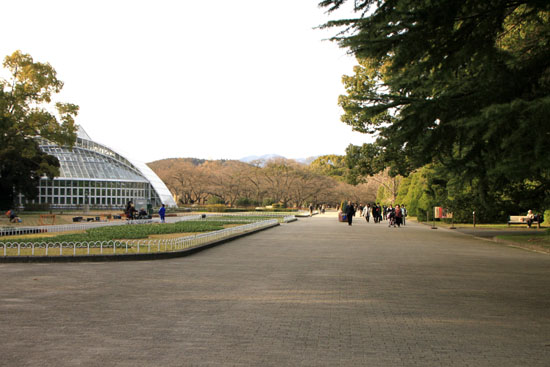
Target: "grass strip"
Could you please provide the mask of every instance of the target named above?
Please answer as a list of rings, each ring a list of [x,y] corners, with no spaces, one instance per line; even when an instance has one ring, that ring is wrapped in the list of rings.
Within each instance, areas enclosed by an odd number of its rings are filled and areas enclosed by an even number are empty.
[[[531,248],[538,248],[546,252],[550,252],[550,234],[546,233],[532,233],[534,234],[522,235],[519,234],[515,235],[498,235],[496,239],[517,244],[520,246]]]
[[[89,229],[84,233],[62,234],[52,237],[18,238],[2,239],[0,243],[11,242],[40,243],[72,242],[101,241],[119,240],[126,239],[144,239],[151,235],[160,235],[177,233],[202,232],[209,232],[223,229],[225,224],[235,224],[239,222],[233,221],[229,222],[221,220],[216,221],[210,220],[208,221],[201,220],[197,221],[185,221],[174,223],[169,223],[161,224],[157,223],[149,224],[136,224],[95,228]],[[247,223],[247,221],[242,221],[241,224]]]

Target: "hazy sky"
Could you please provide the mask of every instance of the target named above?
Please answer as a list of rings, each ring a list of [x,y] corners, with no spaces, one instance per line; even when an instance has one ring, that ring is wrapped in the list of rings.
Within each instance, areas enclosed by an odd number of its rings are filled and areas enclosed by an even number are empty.
[[[0,50],[2,58],[18,49],[33,56],[35,61],[48,62],[54,67],[65,86],[58,99],[80,105],[78,121],[93,139],[123,153],[145,162],[164,158],[183,157],[238,159],[250,155],[279,154],[293,159],[325,154],[343,154],[348,143],[361,144],[369,138],[340,122],[341,110],[337,104],[338,96],[345,91],[340,81],[343,74],[351,74],[355,60],[331,42],[323,40],[335,34],[336,30],[325,31],[312,29],[330,19],[317,5],[320,0],[209,0],[103,1],[20,0],[2,2],[2,39]],[[345,12],[331,17],[346,17]]]

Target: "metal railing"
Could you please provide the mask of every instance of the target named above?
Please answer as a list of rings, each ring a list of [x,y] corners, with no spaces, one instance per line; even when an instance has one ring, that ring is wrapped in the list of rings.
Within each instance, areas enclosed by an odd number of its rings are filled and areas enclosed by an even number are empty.
[[[242,217],[255,217],[253,216],[262,217],[268,217],[280,219],[282,222],[287,223],[297,219],[294,215],[283,214],[267,215],[251,212],[253,213],[235,213],[225,214],[221,213],[207,214],[205,220],[215,220],[219,217],[225,217],[222,221],[233,222],[254,222],[259,221],[256,219],[242,219]],[[235,219],[229,219],[226,217],[235,217]]]
[[[295,214],[293,211],[292,213],[286,212],[267,212],[255,211],[252,211],[248,212],[229,212],[209,213],[206,215],[211,216],[237,216],[235,217],[244,216],[250,216],[271,217],[282,217],[291,216]]]
[[[216,241],[253,231],[274,226],[278,224],[277,219],[271,219],[202,234],[168,239],[121,240],[81,242],[32,243],[20,242],[6,242],[0,244],[0,248],[3,248],[3,256],[61,256],[120,254],[134,254],[158,252],[173,252],[199,246]],[[12,251],[8,254],[8,250],[16,250]]]

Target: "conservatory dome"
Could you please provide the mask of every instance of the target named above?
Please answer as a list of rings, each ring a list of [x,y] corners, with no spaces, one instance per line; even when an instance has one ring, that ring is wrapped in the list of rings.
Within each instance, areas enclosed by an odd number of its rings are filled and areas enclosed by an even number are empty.
[[[81,126],[78,126],[76,142],[72,148],[62,147],[43,138],[38,138],[39,146],[42,151],[58,158],[60,165],[60,175],[52,180],[45,178],[40,180],[38,204],[43,204],[47,203],[55,207],[68,207],[88,204],[93,207],[108,207],[115,208],[124,207],[129,200],[140,205],[150,204],[155,207],[164,204],[169,207],[177,206],[173,196],[162,180],[144,163],[126,157],[103,145],[93,141]]]

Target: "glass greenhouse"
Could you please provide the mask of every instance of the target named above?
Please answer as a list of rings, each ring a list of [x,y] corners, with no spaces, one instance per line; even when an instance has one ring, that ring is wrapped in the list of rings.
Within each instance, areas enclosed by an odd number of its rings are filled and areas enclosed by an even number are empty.
[[[33,203],[42,204],[48,204],[53,207],[64,208],[78,207],[87,204],[94,208],[124,208],[129,200],[140,205],[151,204],[154,208],[164,204],[168,207],[177,206],[173,196],[161,179],[144,163],[134,161],[117,153],[108,147],[92,141],[83,129],[79,127],[76,143],[72,149],[59,146],[45,139],[38,138],[40,147],[43,151],[58,158],[60,165],[60,176],[53,179],[41,178],[39,186],[39,197]]]

